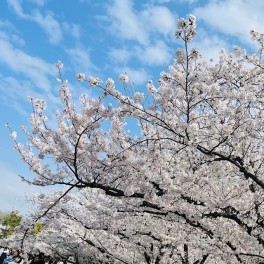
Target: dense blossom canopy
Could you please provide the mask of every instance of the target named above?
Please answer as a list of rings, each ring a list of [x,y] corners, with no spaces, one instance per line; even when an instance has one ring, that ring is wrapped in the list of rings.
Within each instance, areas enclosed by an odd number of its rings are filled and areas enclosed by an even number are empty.
[[[21,226],[16,235],[26,248],[39,244],[48,251],[65,256],[74,256],[76,263],[86,263],[88,259],[92,263],[150,263],[214,264],[225,263],[264,263],[264,161],[264,95],[264,65],[263,56],[264,35],[251,31],[252,39],[258,43],[260,49],[252,55],[236,46],[230,55],[222,49],[218,62],[204,60],[197,50],[191,47],[191,42],[195,35],[196,20],[193,15],[187,20],[180,18],[176,35],[183,43],[183,49],[176,49],[176,58],[168,73],[162,72],[157,85],[152,81],[148,81],[146,94],[129,89],[129,78],[124,72],[119,78],[125,89],[121,91],[110,77],[104,84],[100,79],[79,73],[76,77],[80,81],[87,81],[90,86],[103,91],[98,99],[80,96],[81,109],[74,105],[66,82],[61,75],[62,63],[57,64],[61,86],[60,93],[63,110],[56,113],[58,129],[51,129],[44,114],[45,102],[38,99],[30,98],[34,111],[31,116],[32,130],[23,128],[28,137],[29,143],[27,147],[17,142],[16,133],[11,132],[17,150],[36,176],[33,180],[23,179],[38,186],[58,186],[52,194],[37,194],[34,199],[39,208]],[[137,127],[133,133],[127,133],[126,123],[129,119]],[[44,226],[38,235],[33,232],[36,222],[41,222]],[[106,104],[110,97],[113,104]]]

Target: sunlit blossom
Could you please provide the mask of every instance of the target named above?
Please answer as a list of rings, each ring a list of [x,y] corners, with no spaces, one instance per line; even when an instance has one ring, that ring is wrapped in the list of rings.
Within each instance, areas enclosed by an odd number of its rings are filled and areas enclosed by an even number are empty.
[[[17,138],[17,132],[16,131],[12,131],[12,133],[10,135],[13,140],[16,140]]]
[[[122,83],[127,84],[129,81],[129,79],[126,73],[123,73],[119,75],[119,81],[124,82]]]
[[[112,78],[108,78],[106,82],[106,87],[111,90],[112,89],[114,88],[114,82]]]
[[[89,76],[88,78],[88,82],[90,86],[96,86],[101,85],[99,84],[103,81],[96,77]]]
[[[58,69],[62,69],[64,65],[63,64],[59,59],[58,62],[57,61],[56,66]]]
[[[76,75],[76,79],[79,81],[83,81],[85,78],[85,74],[81,73],[79,73]]]

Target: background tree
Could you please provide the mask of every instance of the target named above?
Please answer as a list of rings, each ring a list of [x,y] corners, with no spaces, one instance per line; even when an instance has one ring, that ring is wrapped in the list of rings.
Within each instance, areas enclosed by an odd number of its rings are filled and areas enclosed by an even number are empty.
[[[205,61],[196,49],[191,47],[191,42],[195,35],[196,17],[190,16],[189,20],[179,19],[176,35],[183,43],[183,48],[177,50],[175,63],[169,69],[169,73],[162,72],[157,86],[151,80],[147,85],[148,95],[129,89],[129,80],[126,74],[120,74],[120,80],[124,85],[124,92],[116,89],[114,81],[109,78],[103,86],[101,79],[91,76],[87,78],[81,73],[76,76],[79,81],[87,81],[90,86],[102,88],[102,96],[97,99],[80,98],[81,106],[80,111],[73,103],[68,87],[61,74],[62,62],[57,64],[61,86],[60,93],[63,109],[57,113],[58,129],[50,129],[44,114],[45,102],[39,99],[29,98],[34,110],[31,116],[32,130],[23,128],[29,139],[29,145],[25,147],[16,141],[16,132],[11,132],[17,148],[23,160],[37,176],[32,180],[22,178],[32,184],[43,186],[62,186],[53,193],[37,195],[34,200],[38,205],[38,209],[20,229],[23,245],[35,243],[27,236],[41,218],[44,230],[33,240],[41,238],[43,243],[56,246],[63,252],[70,238],[72,248],[78,245],[82,249],[75,256],[75,261],[89,257],[103,263],[253,263],[263,263],[264,258],[263,171],[263,134],[264,130],[263,105],[263,82],[264,78],[263,47],[264,35],[251,31],[252,38],[259,44],[259,49],[253,56],[236,47],[231,54],[221,51],[218,63]],[[131,121],[138,126],[133,135],[127,132],[126,123]],[[110,99],[114,106],[106,104]]]
[[[2,229],[0,231],[0,239],[6,238],[12,235],[15,229],[20,223],[22,218],[18,212],[17,211],[13,211],[9,213],[1,212],[0,215],[0,224],[2,225]]]

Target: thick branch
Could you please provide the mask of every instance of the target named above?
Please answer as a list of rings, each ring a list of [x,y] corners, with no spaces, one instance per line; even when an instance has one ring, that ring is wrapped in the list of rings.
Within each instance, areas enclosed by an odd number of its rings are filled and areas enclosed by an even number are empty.
[[[255,175],[247,171],[247,169],[238,161],[230,156],[226,156],[222,154],[215,151],[209,150],[199,145],[196,148],[204,154],[211,156],[217,156],[221,159],[218,160],[225,160],[233,164],[237,167],[239,168],[240,172],[242,172],[246,178],[250,178],[253,181],[263,189],[264,189],[264,182],[261,180]]]

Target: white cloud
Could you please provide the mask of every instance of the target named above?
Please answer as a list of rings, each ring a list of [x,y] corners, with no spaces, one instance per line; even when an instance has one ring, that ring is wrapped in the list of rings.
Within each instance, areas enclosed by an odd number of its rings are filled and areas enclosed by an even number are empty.
[[[29,195],[34,192],[39,191],[39,188],[32,186],[31,186],[24,182],[22,182],[18,175],[18,173],[12,168],[6,164],[4,162],[0,161],[0,165],[1,173],[4,178],[3,180],[4,184],[0,184],[1,202],[0,210],[2,211],[6,211],[17,210],[20,212],[25,213],[28,211],[28,207],[30,206],[26,199],[26,195]]]
[[[116,37],[122,40],[133,40],[138,42],[132,46],[128,43],[126,43],[121,47],[109,49],[109,55],[116,64],[126,65],[130,60],[135,59],[143,65],[154,66],[162,65],[168,63],[170,58],[171,53],[167,44],[168,36],[170,41],[174,37],[174,33],[176,29],[176,16],[167,8],[168,7],[150,4],[144,4],[140,10],[136,10],[133,5],[133,1],[129,0],[115,0],[113,4],[107,8],[110,25],[110,30]]]
[[[54,89],[54,83],[57,84],[55,77],[57,73],[55,65],[47,62],[40,58],[31,55],[18,48],[14,47],[11,41],[12,37],[10,38],[0,31],[0,65],[3,65],[11,70],[12,74],[15,72],[18,76],[8,76],[8,72],[0,75],[0,92],[1,102],[7,105],[12,105],[13,108],[24,116],[29,114],[24,110],[28,108],[24,105],[27,100],[27,96],[33,96],[37,98],[42,98],[52,105],[48,110],[47,115],[52,117],[54,112],[59,103],[58,92],[57,94],[58,89]]]
[[[40,27],[47,33],[49,37],[49,41],[53,44],[57,44],[63,39],[63,35],[62,30],[60,24],[54,17],[53,13],[49,12],[45,15],[43,15],[37,10],[35,10],[29,18],[39,24]]]
[[[130,80],[132,82],[136,85],[145,85],[151,77],[150,74],[142,67],[147,66],[153,67],[170,64],[171,58],[171,51],[168,44],[174,36],[174,33],[176,29],[176,17],[167,7],[158,5],[150,2],[146,4],[142,4],[141,9],[136,9],[133,5],[134,1],[130,0],[114,0],[112,5],[108,7],[108,18],[110,23],[109,28],[116,38],[122,40],[131,40],[136,41],[132,46],[130,42],[124,42],[117,48],[109,48],[108,54],[114,64],[115,71],[119,74],[122,72],[127,72]],[[132,62],[134,66],[130,66]]]
[[[173,0],[151,0],[152,3],[155,3],[162,4],[171,2]]]
[[[65,32],[66,32],[71,35],[77,39],[79,39],[81,35],[81,33],[80,26],[76,24],[72,24],[65,22],[63,22],[62,25],[63,28]]]
[[[36,88],[36,87],[31,80],[27,80],[22,78],[19,80],[11,76],[6,76],[0,75],[0,95],[1,103],[8,106],[13,106],[11,107],[21,114],[23,119],[21,119],[20,124],[24,124],[27,122],[31,108],[30,104],[27,99],[27,96],[32,96],[35,98],[39,98],[43,99],[47,101],[49,107],[47,108],[45,112],[53,123],[54,115],[54,111],[59,108],[59,98],[58,94],[59,84],[57,89],[45,91]],[[11,118],[10,116],[5,118]]]
[[[23,10],[21,4],[18,0],[7,0],[7,2],[14,10],[17,15],[22,18],[26,19],[27,17],[27,15],[23,13],[25,12]]]
[[[40,6],[44,6],[46,4],[47,0],[26,0],[32,3],[33,4]]]
[[[10,30],[14,28],[14,26],[10,21],[6,20],[0,20],[0,28],[3,28],[10,29]]]
[[[25,110],[25,105],[20,101],[26,101],[26,96],[29,95],[33,95],[31,91],[31,88],[33,91],[32,83],[29,81],[22,80],[18,81],[18,80],[12,77],[8,76],[8,77],[1,75],[0,76],[0,84],[1,100],[2,104],[4,104],[8,106],[12,106],[18,112],[24,116],[27,116],[28,114]]]
[[[263,15],[264,1],[260,0],[256,0],[252,2],[251,0],[239,0],[233,1],[225,0],[223,1],[211,1],[206,5],[202,7],[197,8],[192,12],[197,16],[198,20],[202,20],[208,25],[212,27],[213,29],[232,36],[235,36],[240,39],[240,41],[246,42],[250,41],[250,37],[249,32],[252,28],[258,31],[264,32]]]
[[[142,50],[138,55],[138,59],[143,63],[141,64],[152,65],[162,65],[168,63],[170,59],[171,55],[171,53],[167,45],[162,41],[158,41],[153,45],[151,45]]]
[[[140,15],[142,21],[142,25],[143,25],[147,28],[149,32],[158,33],[159,33],[163,35],[173,36],[174,38],[174,33],[176,29],[176,18],[175,16],[167,7],[163,6],[147,6],[147,7]]]
[[[145,69],[141,68],[137,69],[129,67],[122,67],[122,68],[117,67],[115,70],[118,74],[122,73],[126,73],[128,75],[130,82],[136,85],[141,85],[146,84],[149,79],[151,79],[149,74],[147,73]]]
[[[193,43],[192,42],[192,46],[198,49],[200,54],[202,55],[202,57],[208,60],[213,59],[216,61],[218,60],[221,48],[222,49],[228,49],[228,43],[215,34],[216,35],[211,35],[209,36],[206,31],[202,30],[199,30],[199,34],[197,40],[195,39]]]
[[[80,0],[80,3],[91,3],[92,0]]]
[[[108,14],[111,22],[111,29],[112,33],[121,38],[131,40],[135,40],[142,44],[147,44],[148,40],[148,34],[140,22],[137,14],[133,8],[133,4],[131,0],[115,0],[113,4],[108,7]]]
[[[190,4],[191,5],[198,2],[198,0],[180,0],[180,2]]]
[[[176,26],[176,21],[175,16],[166,6],[145,5],[143,9],[139,11],[135,10],[133,5],[133,1],[129,0],[115,0],[113,5],[108,6],[108,16],[111,23],[110,29],[112,33],[116,35],[118,38],[137,41],[140,45],[147,45],[151,42],[152,38],[158,38],[157,34],[165,36],[173,36]]]
[[[26,41],[15,34],[11,34],[10,37],[10,38],[13,44],[14,43],[18,45],[23,46],[24,46],[26,42],[24,42]]]
[[[3,40],[9,41],[10,39],[10,38],[6,32],[2,31],[0,31],[0,39]]]
[[[15,12],[19,17],[29,21],[32,21],[38,24],[49,37],[49,41],[53,44],[57,44],[61,42],[63,38],[63,32],[65,32],[71,35],[76,38],[80,38],[80,29],[78,25],[64,22],[63,21],[62,26],[59,21],[55,19],[55,16],[53,12],[49,11],[48,11],[44,14],[43,14],[37,9],[32,9],[34,10],[30,13],[25,13],[22,7],[21,2],[22,1],[14,0],[7,0],[8,4],[12,7]],[[41,5],[39,6],[44,5],[45,1],[43,0],[39,0],[34,4]]]
[[[24,12],[20,2],[17,0],[7,0],[9,5],[11,6],[17,15],[21,18],[32,21],[36,22],[47,34],[49,37],[49,41],[53,44],[57,44],[62,40],[63,36],[61,27],[59,23],[54,17],[53,13],[51,12],[47,12],[46,15],[42,15],[37,9],[33,10],[31,14],[27,14]]]
[[[3,39],[0,39],[0,63],[4,63],[7,66],[13,71],[19,74],[22,74],[32,81],[35,86],[43,89],[47,91],[51,88],[51,84],[49,80],[49,76],[54,74],[55,67],[51,64],[46,62],[38,57],[31,56],[23,51],[14,47],[11,43]]]
[[[66,50],[66,51],[70,58],[74,66],[76,72],[89,72],[97,70],[97,68],[92,62],[90,56],[90,50],[82,46],[76,46],[76,47],[69,49]]]
[[[14,43],[23,46],[25,43],[24,39],[23,39],[17,35],[13,33],[11,33],[15,30],[15,26],[7,20],[0,20],[0,39],[3,39],[10,40]]]
[[[171,57],[171,51],[167,45],[164,41],[159,40],[154,43],[147,46],[136,46],[132,47],[128,46],[121,48],[114,48],[109,51],[109,55],[112,61],[113,61],[117,64],[120,64],[127,65],[131,59],[136,59],[143,65],[154,66],[163,65],[169,62]]]
[[[133,56],[134,52],[131,48],[114,48],[109,51],[109,55],[112,61],[114,61],[116,63],[126,64],[130,59]]]

